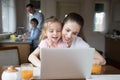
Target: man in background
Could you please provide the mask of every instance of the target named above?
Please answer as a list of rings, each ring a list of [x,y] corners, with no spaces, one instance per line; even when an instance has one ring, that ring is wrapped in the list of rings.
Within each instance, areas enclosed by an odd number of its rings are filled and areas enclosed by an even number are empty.
[[[29,23],[32,18],[36,18],[37,19],[39,24],[38,23],[37,27],[41,32],[43,21],[44,21],[44,17],[43,14],[36,10],[34,6],[31,4],[27,4],[26,7],[26,9],[29,14]]]

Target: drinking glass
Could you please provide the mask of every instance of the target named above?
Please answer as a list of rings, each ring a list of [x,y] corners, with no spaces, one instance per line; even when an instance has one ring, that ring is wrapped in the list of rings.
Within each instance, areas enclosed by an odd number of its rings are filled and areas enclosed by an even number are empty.
[[[21,74],[22,80],[30,80],[33,76],[33,65],[30,63],[25,63],[21,64]]]
[[[100,74],[102,70],[102,66],[100,65],[92,65],[92,73],[95,74]]]

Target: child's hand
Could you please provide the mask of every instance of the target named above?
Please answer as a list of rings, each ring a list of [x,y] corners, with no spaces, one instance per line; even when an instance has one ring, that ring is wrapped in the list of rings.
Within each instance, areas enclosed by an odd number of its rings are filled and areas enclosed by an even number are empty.
[[[27,38],[27,36],[26,35],[22,35],[22,39],[24,42]]]

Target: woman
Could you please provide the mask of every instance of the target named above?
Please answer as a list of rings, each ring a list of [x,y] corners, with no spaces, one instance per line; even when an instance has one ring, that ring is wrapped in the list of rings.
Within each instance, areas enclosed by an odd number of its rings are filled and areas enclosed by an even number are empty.
[[[82,33],[82,29],[84,24],[84,20],[83,20],[82,16],[78,15],[80,14],[74,13],[70,13],[70,15],[69,13],[67,17],[65,17],[65,19],[63,21],[62,37],[63,42],[67,44],[67,46],[65,47],[72,48],[87,48],[91,47],[81,38],[83,37],[79,35],[83,35]],[[30,62],[34,63],[35,66],[40,67],[40,59],[38,59],[40,52],[41,51],[37,48],[29,57],[30,58],[28,58]],[[94,62],[93,64],[101,65],[105,65],[106,62],[104,58],[96,51],[95,54],[94,58]]]
[[[81,38],[84,37],[80,35],[83,35],[82,31],[84,23],[84,21],[82,17],[83,16],[78,15],[80,14],[75,13],[71,13],[66,16],[68,17],[65,17],[64,21],[63,19],[63,23],[62,38],[63,42],[66,42],[67,43],[67,47],[72,48],[86,48],[91,47]],[[101,65],[105,65],[106,63],[105,59],[96,51],[94,58],[94,63],[93,64]]]

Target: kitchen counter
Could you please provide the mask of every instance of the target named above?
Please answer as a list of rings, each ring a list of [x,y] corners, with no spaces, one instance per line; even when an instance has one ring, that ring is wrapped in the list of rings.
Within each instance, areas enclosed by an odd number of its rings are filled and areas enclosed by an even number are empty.
[[[11,44],[16,43],[27,43],[31,44],[32,41],[30,40],[26,40],[24,41],[16,39],[6,39],[4,40],[0,40],[0,43],[13,43]]]
[[[20,55],[20,62],[23,63],[29,62],[28,61],[28,57],[30,53],[30,48],[32,41],[28,40],[24,41],[15,39],[7,39],[3,40],[0,40],[0,47],[10,47],[14,46],[18,47]]]

